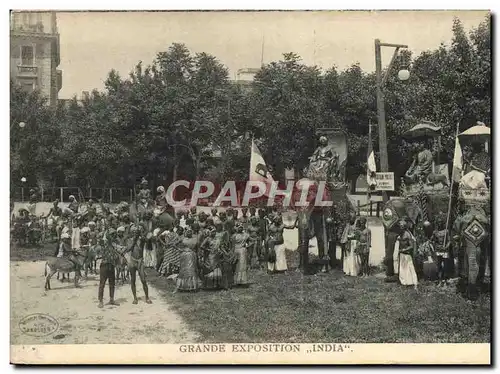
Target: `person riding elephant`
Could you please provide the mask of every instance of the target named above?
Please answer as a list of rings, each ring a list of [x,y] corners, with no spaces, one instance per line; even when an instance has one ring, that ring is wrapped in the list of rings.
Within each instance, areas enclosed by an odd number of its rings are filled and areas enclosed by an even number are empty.
[[[464,293],[467,298],[474,299],[478,297],[478,287],[484,280],[487,262],[490,257],[491,222],[484,208],[481,206],[472,205],[465,213],[459,216],[454,223],[452,231],[455,256],[458,260],[458,272],[460,279],[458,286],[460,291],[465,291]]]
[[[421,142],[417,142],[415,146],[416,150],[416,154],[414,156],[413,161],[410,167],[405,174],[404,179],[407,184],[411,184],[418,183],[420,179],[425,182],[427,178],[432,171],[433,157],[432,152],[427,148],[425,143]]]
[[[325,136],[321,136],[319,140],[319,145],[312,155],[309,159],[310,163],[306,173],[310,178],[314,179],[327,180],[329,175],[331,171],[335,172],[338,168],[338,161],[339,157],[338,153],[334,150],[332,146],[328,144],[328,140]]]

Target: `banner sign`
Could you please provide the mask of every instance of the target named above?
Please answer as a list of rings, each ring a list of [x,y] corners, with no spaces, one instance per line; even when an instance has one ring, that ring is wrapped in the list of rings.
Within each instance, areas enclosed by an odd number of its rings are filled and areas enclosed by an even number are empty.
[[[376,190],[381,191],[394,191],[395,187],[394,174],[393,172],[376,172]]]

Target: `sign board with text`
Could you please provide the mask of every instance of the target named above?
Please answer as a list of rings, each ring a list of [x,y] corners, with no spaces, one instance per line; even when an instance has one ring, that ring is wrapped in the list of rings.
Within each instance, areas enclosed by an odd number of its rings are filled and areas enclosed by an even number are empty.
[[[377,172],[376,175],[376,190],[381,191],[394,191],[395,189],[394,173],[392,172]]]

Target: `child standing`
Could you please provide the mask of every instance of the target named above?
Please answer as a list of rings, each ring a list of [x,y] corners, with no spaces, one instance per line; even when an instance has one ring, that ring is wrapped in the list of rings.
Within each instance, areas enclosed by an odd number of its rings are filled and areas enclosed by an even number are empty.
[[[345,228],[343,233],[341,243],[343,246],[342,250],[343,264],[343,271],[346,275],[353,276],[358,276],[359,272],[360,264],[360,260],[358,255],[359,249],[359,231],[356,227],[356,215],[353,213],[351,213],[349,222]]]
[[[365,217],[361,217],[359,220],[359,251],[361,263],[361,272],[363,277],[368,277],[370,272],[369,263],[369,257],[371,245],[371,230],[367,226],[367,221]]]

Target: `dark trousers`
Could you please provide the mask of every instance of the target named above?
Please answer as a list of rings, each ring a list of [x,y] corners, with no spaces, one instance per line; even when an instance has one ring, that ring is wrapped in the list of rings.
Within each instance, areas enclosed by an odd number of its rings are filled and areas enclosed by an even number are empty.
[[[104,289],[107,280],[109,279],[110,300],[114,300],[115,282],[115,266],[110,263],[101,263],[100,268],[100,279],[98,291],[98,297],[99,301],[103,301]]]
[[[369,275],[370,270],[369,263],[369,252],[363,252],[360,254],[361,266],[361,271],[363,275]]]
[[[385,245],[386,243],[385,254],[386,276],[391,277],[395,275],[395,272],[393,258],[394,249],[396,242],[396,240],[399,234],[395,232],[386,230],[385,235]]]

